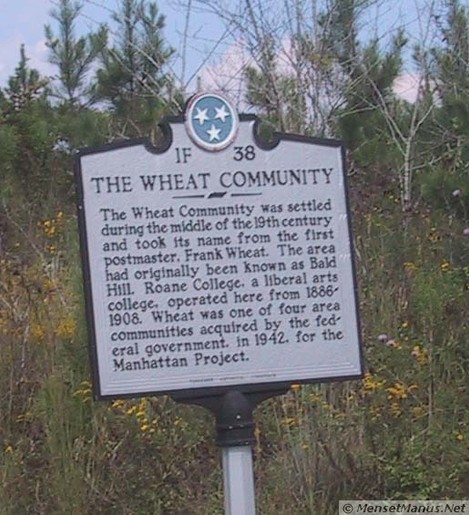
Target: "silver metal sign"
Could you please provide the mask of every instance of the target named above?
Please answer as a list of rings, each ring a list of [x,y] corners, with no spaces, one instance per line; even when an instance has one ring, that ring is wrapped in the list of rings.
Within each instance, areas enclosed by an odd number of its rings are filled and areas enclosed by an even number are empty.
[[[78,203],[96,398],[110,398],[176,391],[200,395],[201,391],[225,391],[232,388],[259,389],[284,384],[361,377],[362,369],[356,289],[342,145],[335,140],[320,140],[287,134],[275,134],[273,140],[265,143],[257,135],[258,120],[253,115],[238,115],[229,102],[218,94],[205,93],[191,99],[182,118],[169,120],[164,126],[165,142],[157,149],[140,139],[82,151],[77,158]]]

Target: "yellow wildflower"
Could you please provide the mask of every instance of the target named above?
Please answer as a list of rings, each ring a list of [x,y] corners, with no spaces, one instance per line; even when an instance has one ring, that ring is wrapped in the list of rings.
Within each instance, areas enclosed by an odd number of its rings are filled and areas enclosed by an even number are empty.
[[[423,365],[427,363],[427,350],[422,348],[420,345],[415,345],[411,353],[412,357],[416,358],[417,362],[421,365]]]
[[[445,272],[449,270],[450,266],[449,262],[445,260],[440,264],[440,268],[442,272]]]
[[[380,380],[375,379],[373,375],[371,373],[367,372],[364,377],[363,380],[363,387],[366,392],[369,392],[374,391],[379,389],[384,385],[386,381],[384,380],[378,381]]]
[[[56,331],[57,336],[64,338],[70,338],[75,334],[76,328],[76,321],[70,318],[66,318],[68,319],[62,319],[59,323],[57,327],[55,333]]]
[[[35,339],[39,341],[45,340],[44,339],[46,335],[46,332],[43,326],[39,324],[34,324],[31,329],[31,336]]]
[[[292,417],[286,417],[284,420],[287,426],[292,427],[298,426],[298,421],[296,418]]]
[[[398,417],[402,414],[402,410],[398,402],[394,401],[391,404],[391,412],[392,416],[397,417]]]
[[[395,399],[399,400],[408,398],[407,397],[407,392],[405,386],[401,383],[396,382],[393,386],[387,388],[386,390],[388,394],[388,399],[390,400]]]

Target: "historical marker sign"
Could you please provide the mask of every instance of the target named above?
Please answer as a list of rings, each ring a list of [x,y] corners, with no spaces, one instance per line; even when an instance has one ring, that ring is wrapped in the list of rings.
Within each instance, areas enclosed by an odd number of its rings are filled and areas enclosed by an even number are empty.
[[[239,115],[219,94],[196,95],[187,105],[185,118],[171,120],[166,126],[166,146],[157,150],[141,140],[84,150],[79,154],[76,178],[79,192],[79,210],[95,390],[98,399],[163,392],[185,392],[189,395],[208,389],[223,391],[235,387],[246,390],[281,384],[360,377],[362,370],[356,294],[342,147],[338,141],[313,139],[278,133],[274,142],[264,144],[256,135],[257,118],[249,115]]]

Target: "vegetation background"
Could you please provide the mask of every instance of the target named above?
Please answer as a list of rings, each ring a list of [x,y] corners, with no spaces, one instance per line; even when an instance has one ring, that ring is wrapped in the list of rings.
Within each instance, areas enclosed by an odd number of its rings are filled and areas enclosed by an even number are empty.
[[[363,22],[374,0],[313,0],[214,2],[194,0],[181,4],[181,13],[208,8],[237,34],[250,60],[237,76],[243,80],[242,105],[262,117],[264,134],[277,130],[344,139],[347,149],[363,336],[367,373],[362,381],[298,387],[261,405],[256,412],[255,464],[259,514],[335,514],[339,499],[461,499],[469,497],[469,322],[469,19],[467,4],[459,0],[432,0],[421,14],[419,43],[410,49],[405,29],[363,30]],[[213,443],[213,422],[202,409],[179,405],[164,397],[94,403],[91,394],[71,162],[77,148],[134,136],[158,137],[157,123],[163,115],[179,112],[188,93],[171,72],[173,50],[164,42],[164,18],[153,1],[123,0],[113,15],[114,33],[106,26],[80,37],[74,28],[83,5],[73,0],[58,0],[45,34],[57,77],[44,77],[30,67],[23,47],[16,70],[0,93],[0,514],[220,514],[224,508],[219,454]],[[416,88],[413,103],[395,96],[393,87],[403,71],[404,53],[412,55]]]

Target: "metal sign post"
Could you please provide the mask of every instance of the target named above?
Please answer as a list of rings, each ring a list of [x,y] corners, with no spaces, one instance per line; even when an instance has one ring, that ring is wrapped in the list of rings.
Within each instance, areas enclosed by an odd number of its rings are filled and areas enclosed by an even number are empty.
[[[288,391],[288,386],[281,389],[252,392],[244,392],[240,390],[231,390],[220,396],[214,396],[186,398],[177,394],[171,396],[178,402],[200,405],[209,410],[215,415],[216,421],[217,438],[216,443],[221,448],[222,458],[225,511],[226,515],[256,515],[253,458],[253,447],[255,443],[253,411],[258,404],[272,397],[284,394]]]
[[[218,444],[222,449],[227,512],[233,515],[255,513],[252,464],[253,410],[263,400],[286,392],[291,384],[361,378],[363,369],[359,327],[357,295],[343,148],[340,142],[277,132],[268,142],[259,137],[259,120],[253,115],[239,115],[227,99],[216,93],[199,93],[189,100],[182,116],[168,119],[161,125],[163,137],[156,148],[146,139],[122,141],[80,151],[75,162],[80,234],[94,396],[100,400],[167,394],[181,402],[203,405],[216,415]]]
[[[217,422],[217,443],[222,449],[222,459],[225,500],[225,514],[230,515],[255,515],[255,496],[253,463],[254,425],[252,410],[248,397],[239,392],[233,391],[225,394]]]
[[[228,447],[222,449],[223,474],[224,480],[225,504],[225,513],[228,515],[255,515],[256,511],[252,450],[252,446],[244,446],[240,447]]]

